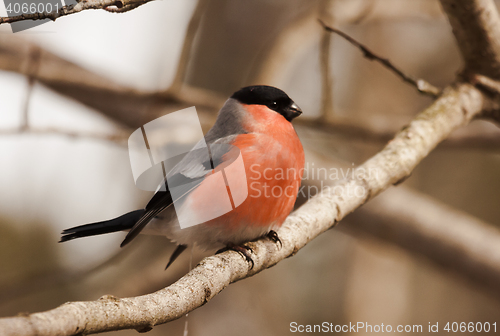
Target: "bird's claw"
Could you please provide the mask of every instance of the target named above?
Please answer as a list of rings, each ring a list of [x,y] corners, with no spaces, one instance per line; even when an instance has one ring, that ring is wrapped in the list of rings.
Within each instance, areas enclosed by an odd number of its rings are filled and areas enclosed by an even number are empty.
[[[271,230],[267,235],[268,238],[275,243],[279,243],[281,249],[282,247],[282,243],[277,233],[273,230]]]
[[[244,245],[242,246],[230,244],[226,246],[226,247],[219,250],[215,253],[217,254],[230,250],[237,252],[241,254],[245,257],[246,261],[251,263],[251,268],[249,269],[253,269],[254,265],[254,261],[251,257],[250,253],[253,253],[253,250],[249,247]]]

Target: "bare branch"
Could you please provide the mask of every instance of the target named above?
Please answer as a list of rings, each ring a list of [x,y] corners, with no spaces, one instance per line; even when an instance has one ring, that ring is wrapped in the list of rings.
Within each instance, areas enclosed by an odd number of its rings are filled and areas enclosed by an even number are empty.
[[[440,0],[442,6],[448,17],[460,49],[462,55],[465,61],[465,71],[485,75],[496,79],[500,79],[500,18],[495,4],[493,0]]]
[[[109,79],[79,66],[60,57],[30,42],[3,33],[0,37],[0,69],[29,75],[25,64],[34,50],[38,50],[40,55],[38,70],[32,77],[38,81],[59,93],[63,94],[99,111],[115,121],[132,128],[138,127],[162,114],[195,105],[200,113],[210,112],[215,113],[222,105],[225,100],[214,93],[184,85],[179,88],[162,92],[144,92],[120,85]]]
[[[489,294],[493,293],[500,301],[500,230],[493,225],[484,222],[468,214],[448,206],[433,198],[404,186],[399,186],[395,188],[390,188],[350,214],[340,224],[337,228],[355,236],[366,236],[396,245],[416,256],[423,256],[433,263],[460,276]],[[328,169],[351,169],[350,164],[336,159],[335,162],[313,149],[307,152],[308,161],[314,162],[316,169],[323,168]],[[322,188],[328,181],[319,178],[302,181],[308,186],[314,186],[316,190]]]
[[[483,90],[492,96],[491,106],[484,110],[480,117],[487,119],[493,120],[498,125],[500,125],[500,81],[498,81],[486,76],[478,74],[471,74],[469,80],[473,84],[474,84],[479,88]]]
[[[408,251],[425,257],[434,263],[461,276],[477,286],[500,299],[500,231],[495,227],[469,215],[445,205],[434,199],[404,187],[400,187],[388,190],[356,211],[345,219],[349,225],[341,225],[346,231],[367,234],[399,246]]]
[[[348,1],[336,1],[333,10],[333,14],[336,21],[340,24],[354,24],[363,23],[386,22],[398,22],[427,19],[440,19],[442,15],[442,11],[439,4],[434,1],[406,1],[402,6],[400,0],[386,0],[382,1],[383,5],[380,5],[381,1]]]
[[[58,11],[27,14],[9,17],[0,17],[0,24],[7,23],[30,20],[37,20],[50,19],[54,21],[60,17],[80,12],[84,10],[93,9],[105,9],[112,12],[124,12],[138,7],[152,0],[82,0],[77,3],[78,4],[61,7]],[[115,6],[114,9],[111,7]]]
[[[332,36],[328,31],[322,30],[321,34],[319,56],[321,80],[321,120],[327,120],[332,117],[334,112],[333,87],[334,83],[330,64],[331,60],[331,54]],[[333,22],[333,17],[330,12],[329,7],[332,3],[328,0],[325,0],[319,3],[319,15],[329,22]]]
[[[110,142],[114,143],[121,146],[126,146],[128,138],[131,134],[125,131],[115,134],[107,134],[90,132],[80,131],[72,131],[63,129],[55,128],[34,128],[30,126],[26,127],[19,128],[13,129],[0,129],[0,136],[24,135],[28,134],[39,135],[50,135],[63,136],[75,139],[87,139]]]
[[[142,5],[144,3],[138,3],[130,4],[123,6],[124,5],[120,2],[122,1],[117,1],[113,6],[109,6],[104,8],[106,11],[114,13],[120,13],[127,12],[136,8]]]
[[[365,46],[348,35],[341,31],[335,28],[331,27],[326,24],[321,20],[318,20],[325,30],[337,34],[358,48],[363,52],[363,56],[371,60],[377,61],[387,68],[393,72],[404,81],[408,83],[417,88],[418,92],[434,97],[440,96],[441,90],[426,81],[422,79],[415,79],[411,76],[406,74],[398,68],[392,64],[389,60],[381,57],[377,55],[370,50]]]
[[[26,131],[29,127],[29,107],[31,99],[32,92],[34,84],[34,79],[31,75],[28,78],[28,83],[22,109],[22,115],[21,124],[19,128],[22,131]]]
[[[278,231],[282,244],[281,248],[276,244],[265,238],[249,243],[253,251],[254,266],[251,270],[248,264],[237,252],[229,251],[204,259],[196,268],[169,287],[148,295],[123,299],[107,296],[97,301],[68,303],[52,310],[27,316],[0,319],[0,334],[7,336],[12,335],[61,335],[88,334],[114,330],[132,328],[145,332],[155,326],[178,318],[207,302],[231,283],[253,275],[296,253],[311,240],[334,225],[345,216],[385,189],[408,176],[418,163],[441,141],[455,129],[466,124],[482,110],[484,100],[480,91],[470,84],[462,83],[446,89],[438,100],[419,115],[403,130],[379,153],[357,168],[353,176],[340,181],[334,187],[325,189],[292,214]],[[365,192],[355,193],[360,188]]]
[[[181,53],[177,67],[175,76],[169,89],[170,92],[176,92],[180,89],[183,84],[184,78],[186,74],[190,57],[191,52],[194,40],[200,24],[203,14],[207,6],[208,0],[199,0],[189,22],[184,39],[182,48]]]
[[[40,60],[40,53],[38,48],[32,48],[28,62],[26,73],[27,73],[28,82],[28,86],[26,91],[26,95],[24,101],[24,105],[22,111],[23,114],[20,129],[23,130],[27,130],[29,127],[29,106],[31,99],[32,92],[34,84],[34,78],[38,71]]]
[[[320,48],[320,59],[322,90],[321,119],[326,120],[333,115],[333,78],[331,74],[330,64],[331,34],[325,31],[321,37]]]
[[[470,80],[472,84],[476,84],[477,86],[486,90],[493,94],[493,95],[500,96],[500,82],[498,81],[483,75],[478,74],[474,74]]]
[[[493,119],[500,124],[500,99],[499,92],[500,84],[495,81],[500,79],[500,17],[496,6],[493,0],[440,0],[442,6],[448,17],[463,57],[465,61],[464,77],[469,79],[473,83],[478,84],[481,88],[485,89],[494,95],[496,99],[495,106],[488,108],[482,116]]]

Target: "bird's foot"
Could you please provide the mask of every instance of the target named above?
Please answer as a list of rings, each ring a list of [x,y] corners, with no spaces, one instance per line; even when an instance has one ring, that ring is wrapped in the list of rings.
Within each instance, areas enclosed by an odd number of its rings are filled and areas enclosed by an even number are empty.
[[[277,233],[273,230],[271,230],[267,235],[268,238],[275,243],[279,243],[281,249],[282,246],[282,243]]]
[[[250,255],[253,251],[250,247],[246,246],[241,246],[232,244],[228,244],[226,247],[219,250],[215,253],[217,254],[230,250],[237,252],[241,254],[245,257],[246,261],[251,263],[251,268],[252,270],[254,266],[254,262]]]

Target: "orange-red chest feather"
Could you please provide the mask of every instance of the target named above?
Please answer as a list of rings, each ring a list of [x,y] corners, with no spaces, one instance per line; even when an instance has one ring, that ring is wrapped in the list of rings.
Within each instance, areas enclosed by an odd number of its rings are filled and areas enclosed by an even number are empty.
[[[304,152],[299,139],[291,123],[279,114],[262,105],[246,105],[245,107],[249,114],[248,118],[243,121],[243,127],[249,133],[239,135],[232,144],[239,148],[244,162],[248,192],[248,196],[243,203],[230,212],[224,215],[225,218],[214,219],[206,224],[215,224],[222,219],[227,227],[236,230],[242,225],[266,228],[279,227],[293,208],[300,185],[304,166]]]

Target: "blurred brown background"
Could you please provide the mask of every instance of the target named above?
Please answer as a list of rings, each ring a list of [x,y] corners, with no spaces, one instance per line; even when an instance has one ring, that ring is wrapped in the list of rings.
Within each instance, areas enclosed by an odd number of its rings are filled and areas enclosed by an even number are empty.
[[[0,191],[0,317],[50,309],[70,300],[94,300],[105,294],[123,297],[145,294],[169,285],[189,270],[189,253],[185,253],[167,272],[162,271],[174,246],[163,237],[141,237],[125,249],[118,249],[123,233],[57,244],[59,232],[64,228],[110,218],[144,205],[150,194],[136,189],[129,166],[126,138],[130,131],[163,114],[195,104],[208,128],[218,108],[231,93],[244,85],[267,84],[282,88],[305,110],[303,120],[319,119],[332,125],[331,132],[298,122],[296,128],[307,152],[307,161],[317,167],[351,167],[360,164],[381,149],[387,139],[433,101],[381,66],[362,57],[362,53],[340,37],[325,33],[317,21],[318,17],[347,33],[410,74],[442,88],[454,79],[462,65],[452,32],[437,0],[216,0],[184,1],[154,1],[121,15],[91,11],[69,16],[22,33],[11,34],[6,26],[0,26]],[[442,268],[432,259],[373,236],[348,217],[332,230],[327,231],[293,257],[249,279],[233,284],[203,307],[189,314],[189,335],[290,335],[290,323],[306,324],[364,322],[374,325],[422,324],[425,332],[429,322],[496,322],[500,313],[499,295],[448,267]],[[441,145],[420,164],[409,179],[396,188],[411,188],[495,226],[500,225],[500,148],[480,143],[473,145],[457,142]],[[455,136],[497,134],[496,125],[477,120]],[[185,318],[154,328],[148,335],[182,335]],[[206,253],[193,250],[193,266]],[[115,335],[135,335],[136,331],[119,331]]]

